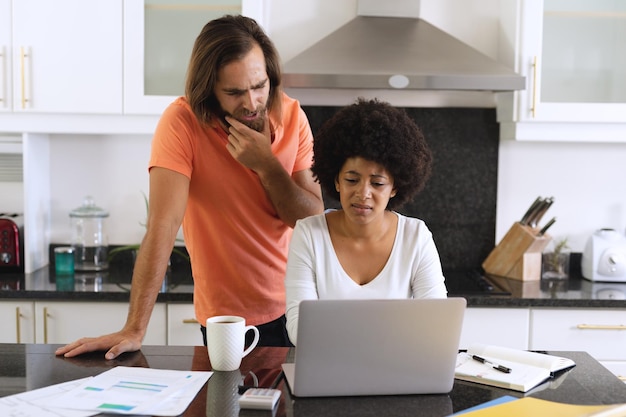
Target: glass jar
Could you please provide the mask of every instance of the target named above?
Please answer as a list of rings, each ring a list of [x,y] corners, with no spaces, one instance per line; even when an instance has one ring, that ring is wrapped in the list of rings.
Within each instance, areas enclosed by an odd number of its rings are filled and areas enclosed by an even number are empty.
[[[108,267],[108,238],[106,226],[106,220],[110,214],[107,211],[97,206],[91,196],[86,196],[83,201],[83,205],[69,212],[72,232],[72,246],[74,250],[75,263],[74,268],[77,271],[95,271],[106,270]]]

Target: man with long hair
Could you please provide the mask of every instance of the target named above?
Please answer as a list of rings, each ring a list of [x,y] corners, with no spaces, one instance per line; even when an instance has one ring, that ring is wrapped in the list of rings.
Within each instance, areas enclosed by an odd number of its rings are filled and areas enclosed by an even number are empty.
[[[279,56],[272,42],[253,19],[230,15],[208,22],[195,41],[188,69],[184,97],[177,98],[164,112],[154,135],[149,166],[150,180],[149,209],[146,234],[142,242],[133,273],[129,311],[126,323],[119,332],[92,338],[83,338],[58,349],[56,353],[70,357],[89,351],[106,350],[106,359],[113,359],[123,352],[140,349],[177,234],[182,222],[186,246],[190,255],[194,284],[194,308],[206,342],[204,324],[207,318],[216,315],[239,315],[260,329],[260,346],[288,346],[289,342],[285,327],[285,295],[284,282],[288,245],[296,220],[324,211],[321,192],[310,171],[313,153],[313,139],[308,121],[298,102],[282,93]]]

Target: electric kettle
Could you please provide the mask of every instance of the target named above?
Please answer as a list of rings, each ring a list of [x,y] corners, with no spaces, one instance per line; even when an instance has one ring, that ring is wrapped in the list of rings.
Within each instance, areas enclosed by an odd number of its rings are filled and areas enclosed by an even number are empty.
[[[618,282],[626,282],[626,237],[613,229],[603,228],[594,232],[587,242],[582,256],[581,263],[582,274],[584,278],[593,281]]]

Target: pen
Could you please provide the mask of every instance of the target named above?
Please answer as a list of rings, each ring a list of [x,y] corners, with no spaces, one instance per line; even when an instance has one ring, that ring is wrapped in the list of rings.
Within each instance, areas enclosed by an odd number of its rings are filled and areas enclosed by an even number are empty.
[[[512,371],[511,368],[505,367],[506,366],[496,364],[488,360],[477,355],[472,355],[472,359],[482,363],[492,365],[493,369],[495,369],[501,372],[505,373],[509,373]]]

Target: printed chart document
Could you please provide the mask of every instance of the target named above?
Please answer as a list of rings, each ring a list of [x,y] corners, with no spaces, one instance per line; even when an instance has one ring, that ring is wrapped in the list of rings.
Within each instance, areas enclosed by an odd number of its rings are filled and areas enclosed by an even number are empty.
[[[545,381],[553,377],[555,373],[575,366],[572,360],[556,356],[491,345],[476,344],[471,346],[467,351],[458,354],[455,372],[455,379],[468,381],[525,392],[530,390]]]
[[[492,406],[482,407],[466,413],[454,414],[454,416],[461,415],[464,417],[504,417],[552,416],[565,417],[623,417],[626,413],[626,404],[604,405],[584,405],[568,404],[539,399],[531,397],[520,398],[513,401],[506,401]]]
[[[213,372],[166,370],[146,368],[118,366],[86,380],[76,387],[44,402],[36,401],[35,404],[52,408],[64,408],[101,413],[109,413],[162,416],[176,416],[182,414],[197,393],[211,376]]]
[[[0,416],[7,417],[86,417],[93,416],[100,413],[78,410],[72,410],[64,408],[51,408],[46,405],[51,399],[63,394],[79,386],[92,377],[87,378],[75,380],[25,392],[0,398]],[[32,402],[39,402],[43,405],[37,405]]]

